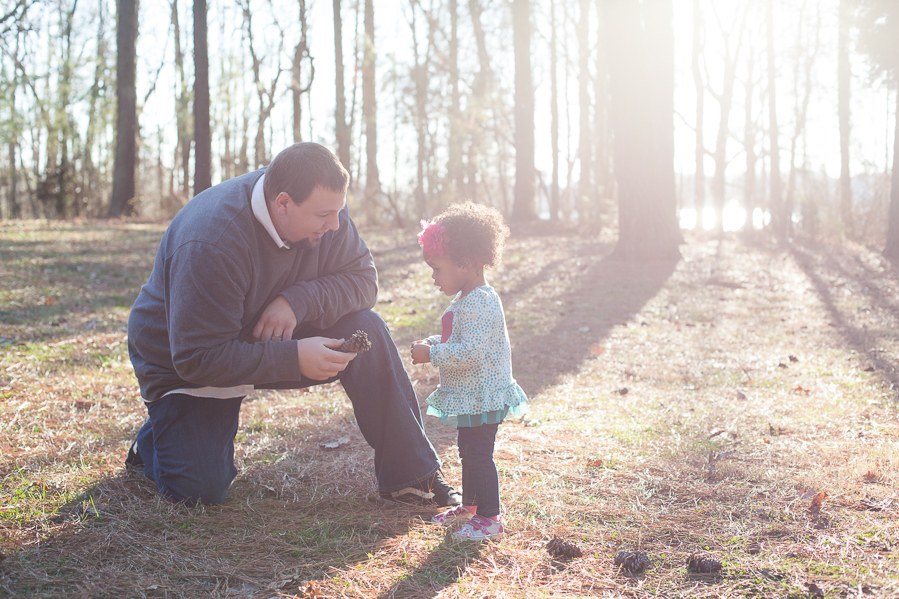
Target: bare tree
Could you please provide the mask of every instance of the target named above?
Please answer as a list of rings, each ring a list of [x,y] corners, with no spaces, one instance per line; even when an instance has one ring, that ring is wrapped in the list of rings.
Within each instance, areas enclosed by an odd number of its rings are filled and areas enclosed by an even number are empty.
[[[854,229],[852,209],[852,198],[851,179],[849,162],[850,156],[849,148],[850,142],[850,92],[851,74],[849,56],[849,34],[851,13],[850,0],[840,0],[839,11],[838,58],[838,113],[840,136],[841,166],[840,185],[840,197],[841,217],[844,229],[851,238],[854,234]]]
[[[302,141],[301,123],[302,105],[302,96],[310,91],[314,77],[315,71],[313,58],[310,54],[308,44],[308,32],[305,0],[299,0],[300,39],[295,47],[291,70],[292,74],[291,88],[293,112],[293,134],[294,142]],[[304,87],[302,80],[302,65],[304,61],[309,62],[309,74],[308,81]]]
[[[283,70],[280,65],[280,61],[284,45],[285,35],[284,30],[280,30],[279,46],[276,53],[279,62],[269,86],[266,86],[262,79],[262,60],[256,50],[252,22],[252,14],[249,0],[244,0],[241,5],[245,24],[249,51],[252,63],[252,72],[259,105],[254,151],[255,168],[259,168],[269,163],[265,140],[265,127],[275,103],[275,97],[279,80]],[[294,125],[296,128],[296,113],[294,113]]]
[[[700,60],[703,54],[703,24],[701,4],[701,0],[693,0],[693,27],[692,50],[692,71],[696,96],[695,113],[695,161],[694,184],[694,206],[698,216],[702,212],[705,202],[705,178],[704,161],[706,152],[704,142],[704,107],[705,85]]]
[[[463,179],[462,166],[462,152],[464,132],[460,105],[461,101],[459,63],[458,14],[458,0],[449,0],[450,24],[449,51],[448,61],[450,94],[450,104],[448,109],[449,133],[447,144],[448,159],[447,168],[447,177],[453,194],[460,187]]]
[[[800,138],[805,132],[806,122],[813,84],[812,79],[812,72],[818,53],[820,45],[821,19],[820,5],[819,3],[815,31],[815,40],[809,51],[804,51],[808,46],[803,39],[803,19],[801,10],[797,38],[794,68],[795,123],[790,150],[790,166],[785,203],[785,211],[787,215],[793,215],[798,172],[797,159],[797,148]],[[800,78],[804,78],[804,88],[800,94]],[[788,227],[793,223],[791,218]]]
[[[550,107],[551,115],[551,142],[552,164],[551,186],[549,196],[549,204],[550,220],[555,223],[559,217],[559,118],[557,72],[557,36],[556,5],[555,0],[550,0],[550,27],[551,31],[550,48],[550,67],[551,89]]]
[[[479,200],[478,183],[479,172],[484,162],[482,156],[484,152],[484,125],[487,113],[492,79],[490,60],[486,44],[486,36],[481,19],[482,8],[479,0],[469,0],[468,5],[477,48],[478,62],[478,70],[474,75],[469,102],[470,115],[473,122],[471,127],[467,166],[467,184],[466,195],[475,200]]]
[[[134,213],[136,148],[137,117],[136,102],[136,43],[138,32],[138,21],[137,0],[118,0],[117,9],[117,48],[116,85],[117,109],[116,142],[113,188],[108,215],[113,216],[130,215]]]
[[[713,4],[713,10],[718,23],[724,49],[724,66],[721,92],[717,93],[709,86],[709,92],[719,105],[719,122],[714,154],[715,170],[712,186],[713,197],[715,205],[716,228],[719,234],[723,234],[723,215],[726,199],[726,170],[728,163],[726,146],[730,135],[729,123],[733,100],[734,87],[736,80],[736,69],[740,56],[744,39],[745,25],[748,8],[748,4],[742,7],[737,7],[738,14],[729,28],[725,26]],[[730,40],[735,40],[735,46],[732,50]]]
[[[770,205],[772,224],[777,240],[782,241],[787,240],[790,215],[786,213],[782,197],[776,102],[776,68],[774,35],[773,0],[767,0],[766,11],[767,66],[769,123]]]
[[[208,61],[207,30],[207,11],[206,0],[194,0],[193,6],[194,28],[194,51],[195,73],[194,96],[194,154],[195,160],[194,195],[212,186],[211,171],[212,164],[211,147],[210,105]]]
[[[513,40],[515,60],[515,148],[516,160],[514,202],[511,219],[518,221],[533,220],[536,216],[534,201],[535,196],[534,137],[534,92],[531,69],[531,53],[530,0],[513,0],[512,6],[513,24]]]
[[[181,43],[181,37],[180,16],[178,6],[178,0],[172,0],[172,11],[171,18],[173,29],[175,66],[178,76],[175,98],[176,114],[176,163],[173,167],[173,172],[178,170],[177,162],[180,158],[181,184],[181,191],[185,200],[190,197],[190,158],[193,128],[191,120],[192,116],[189,109],[191,97],[191,92],[185,72],[184,59],[184,54]]]
[[[578,152],[580,172],[576,206],[580,220],[585,219],[587,211],[587,202],[590,192],[593,187],[592,175],[593,153],[592,143],[593,139],[590,117],[591,100],[589,94],[590,75],[589,62],[591,47],[589,36],[590,28],[590,0],[579,0],[579,16],[576,27],[578,43],[578,57],[579,123]]]
[[[341,0],[333,0],[334,43],[335,47],[335,133],[337,145],[337,155],[342,164],[350,170],[350,153],[351,131],[346,118],[345,77],[343,56]]]
[[[375,44],[375,28],[373,0],[364,0],[364,39],[362,69],[363,104],[362,108],[366,142],[366,183],[364,201],[364,212],[369,222],[373,222],[376,217],[377,205],[381,190],[380,179],[377,161],[377,120],[375,70],[376,57]]]

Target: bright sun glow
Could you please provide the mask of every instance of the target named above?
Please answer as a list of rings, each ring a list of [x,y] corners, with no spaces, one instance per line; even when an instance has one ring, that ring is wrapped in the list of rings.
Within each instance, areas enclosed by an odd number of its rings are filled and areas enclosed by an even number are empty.
[[[701,212],[701,223],[698,222],[697,210],[690,208],[684,208],[679,211],[679,221],[681,229],[692,230],[696,229],[698,224],[706,231],[713,230],[716,225],[715,209],[707,205]],[[730,200],[723,210],[723,227],[725,232],[737,231],[743,228],[747,222],[747,211],[735,200]],[[770,213],[759,208],[755,208],[752,214],[751,225],[753,229],[759,229],[766,225],[770,222]]]

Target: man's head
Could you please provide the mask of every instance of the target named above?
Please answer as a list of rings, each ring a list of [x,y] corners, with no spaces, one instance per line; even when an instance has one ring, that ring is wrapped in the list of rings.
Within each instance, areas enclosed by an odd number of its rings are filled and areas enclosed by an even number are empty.
[[[276,230],[285,241],[313,248],[326,232],[338,228],[338,212],[343,207],[349,176],[346,170],[329,150],[319,144],[304,142],[295,144],[280,152],[266,170],[263,188],[267,206]]]

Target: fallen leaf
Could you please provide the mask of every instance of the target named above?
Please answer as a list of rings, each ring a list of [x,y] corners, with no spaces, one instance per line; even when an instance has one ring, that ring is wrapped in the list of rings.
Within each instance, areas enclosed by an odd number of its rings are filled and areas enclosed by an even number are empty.
[[[874,372],[875,370],[876,369],[872,366],[868,366],[867,368],[863,369],[863,371],[868,372]]]
[[[56,300],[52,296],[45,298],[44,303],[46,305],[52,305],[54,304]]]
[[[323,449],[335,449],[343,445],[348,444],[350,440],[348,436],[344,436],[335,441],[330,442],[320,443],[320,447]]]
[[[786,364],[781,362],[781,363],[778,364],[779,369],[780,368],[788,368],[788,366]]]
[[[303,599],[316,599],[320,598],[318,586],[315,581],[308,581],[305,586],[300,589],[301,590]]]
[[[870,470],[863,476],[864,481],[869,483],[878,481],[880,479],[880,475]]]
[[[628,388],[624,387],[617,391],[620,395],[624,395],[628,394],[629,391]]]
[[[818,515],[822,508],[824,500],[829,496],[825,491],[821,491],[815,495],[810,506],[809,511],[812,515]]]
[[[601,346],[595,345],[591,347],[591,351],[593,354],[600,355],[604,354],[606,350]]]
[[[747,396],[743,393],[739,391],[738,391],[736,395],[737,399],[742,400],[746,400],[747,398]]]
[[[810,391],[810,390],[804,388],[800,385],[793,389],[793,393],[809,395]]]
[[[591,460],[587,462],[586,466],[589,468],[601,468],[603,465],[603,460],[601,459],[594,459],[596,460]]]
[[[793,355],[790,355],[789,357],[789,361],[795,363],[799,361],[797,357]]]

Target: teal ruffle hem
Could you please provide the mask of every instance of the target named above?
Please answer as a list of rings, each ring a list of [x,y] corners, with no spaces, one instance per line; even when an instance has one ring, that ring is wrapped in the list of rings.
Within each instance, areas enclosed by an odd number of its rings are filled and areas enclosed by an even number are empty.
[[[517,383],[513,383],[499,393],[490,394],[494,396],[501,394],[505,397],[506,405],[500,409],[474,414],[448,414],[431,405],[429,405],[426,414],[439,417],[443,423],[458,427],[476,427],[485,424],[500,424],[508,415],[521,416],[527,411],[527,396]],[[431,395],[439,395],[439,389]]]

